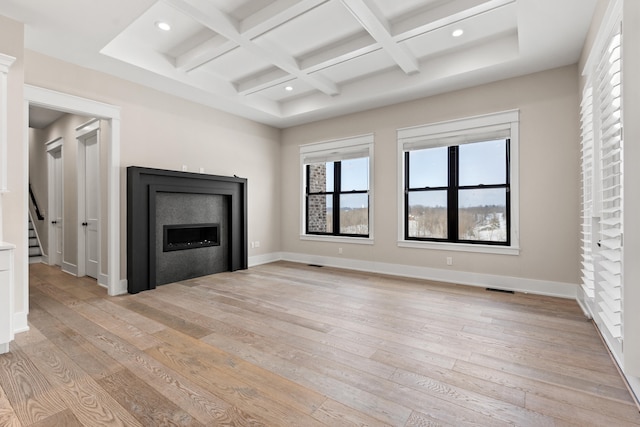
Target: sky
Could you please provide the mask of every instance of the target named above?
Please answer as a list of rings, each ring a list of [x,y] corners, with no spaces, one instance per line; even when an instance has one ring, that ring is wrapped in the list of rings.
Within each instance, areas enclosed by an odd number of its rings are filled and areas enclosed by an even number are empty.
[[[500,140],[459,145],[459,186],[478,185],[504,184],[506,180],[506,165],[505,158],[506,140]],[[409,179],[411,188],[435,187],[446,187],[448,179],[448,147],[439,147],[434,148],[410,151],[410,165],[420,165],[420,167],[411,166]],[[505,205],[505,191],[501,189],[487,189],[485,190],[462,190],[459,194],[459,207],[467,207],[489,205]],[[421,204],[427,206],[446,206],[446,191],[416,194],[412,199],[411,204]]]
[[[460,185],[497,184],[504,184],[506,175],[505,152],[505,140],[459,145]],[[447,186],[447,160],[448,146],[428,149],[410,151],[410,164],[418,164],[422,167],[410,167],[410,187],[436,187]]]

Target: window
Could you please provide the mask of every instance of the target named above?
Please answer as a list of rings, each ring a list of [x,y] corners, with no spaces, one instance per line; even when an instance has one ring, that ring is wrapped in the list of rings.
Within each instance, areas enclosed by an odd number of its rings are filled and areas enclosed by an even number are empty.
[[[373,149],[373,134],[364,136],[301,146],[300,152],[303,171],[303,213],[302,236],[320,238],[327,237],[358,238],[371,238],[371,179],[372,173],[370,165],[371,154]]]
[[[399,130],[399,162],[401,195],[399,199],[400,217],[399,241],[401,246],[436,247],[443,249],[482,251],[502,253],[517,253],[518,218],[517,213],[517,176],[517,129],[518,111],[490,115]]]
[[[430,148],[405,152],[405,239],[496,244],[509,245],[509,186],[508,165],[509,139],[503,139],[455,146]]]

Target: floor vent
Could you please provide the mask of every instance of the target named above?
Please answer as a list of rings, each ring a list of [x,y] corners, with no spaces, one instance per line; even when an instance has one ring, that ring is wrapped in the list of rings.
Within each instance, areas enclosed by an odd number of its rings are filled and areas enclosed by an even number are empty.
[[[307,265],[311,267],[315,267],[319,268],[323,267],[322,265],[314,264],[309,264]]]
[[[514,291],[510,290],[506,290],[493,288],[486,288],[487,291],[496,292],[505,293],[514,294]]]

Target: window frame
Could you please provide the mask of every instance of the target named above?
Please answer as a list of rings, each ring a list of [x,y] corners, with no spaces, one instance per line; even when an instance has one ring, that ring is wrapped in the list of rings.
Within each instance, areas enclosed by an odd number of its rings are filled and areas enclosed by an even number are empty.
[[[403,247],[515,255],[519,255],[519,110],[510,110],[502,112],[400,129],[397,130],[398,150],[398,246]],[[459,146],[463,144],[501,139],[507,139],[508,175],[507,179],[508,191],[507,196],[508,231],[507,244],[500,242],[472,241],[464,240],[408,238],[408,209],[405,191],[408,175],[406,168],[406,153],[416,150],[430,148]],[[448,191],[448,200],[452,200],[450,190],[452,183],[442,189]],[[460,188],[454,183],[456,197]],[[488,184],[481,188],[492,188]]]
[[[404,191],[404,206],[405,212],[409,212],[409,193],[425,193],[439,191],[445,191],[447,195],[447,238],[425,237],[409,237],[409,215],[404,214],[404,239],[408,241],[421,241],[471,244],[476,245],[482,244],[496,246],[510,246],[510,231],[511,227],[510,220],[510,167],[509,156],[510,138],[491,139],[491,141],[505,141],[504,159],[505,163],[505,182],[500,184],[486,184],[460,185],[460,145],[446,146],[447,152],[447,177],[448,185],[436,187],[410,187],[410,154],[411,150],[404,151],[405,178]],[[459,203],[461,191],[470,190],[490,190],[492,189],[505,189],[505,203],[509,207],[506,211],[506,226],[507,232],[506,241],[495,241],[464,239],[460,237],[460,210]],[[477,141],[481,143],[490,141]],[[422,148],[421,150],[430,148]]]
[[[343,242],[347,241],[351,243],[366,244],[373,244],[374,233],[373,160],[373,146],[374,138],[373,133],[346,138],[300,145],[301,195],[300,240],[309,240]],[[334,186],[333,191],[317,192],[309,194],[329,195],[333,198],[334,222],[334,229],[337,233],[308,232],[308,182],[309,178],[307,164],[334,162]],[[368,194],[368,235],[339,233],[339,197],[346,194]],[[368,158],[368,190],[350,190],[342,191],[340,185],[341,161],[364,157]]]

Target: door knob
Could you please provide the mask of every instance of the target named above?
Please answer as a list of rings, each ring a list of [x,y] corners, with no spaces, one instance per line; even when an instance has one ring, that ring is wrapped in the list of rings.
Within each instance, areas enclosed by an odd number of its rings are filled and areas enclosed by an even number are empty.
[[[57,221],[53,220],[55,221],[51,221],[51,224],[57,224]]]
[[[84,222],[83,221],[82,226],[86,226],[84,227],[88,226],[88,222]]]

